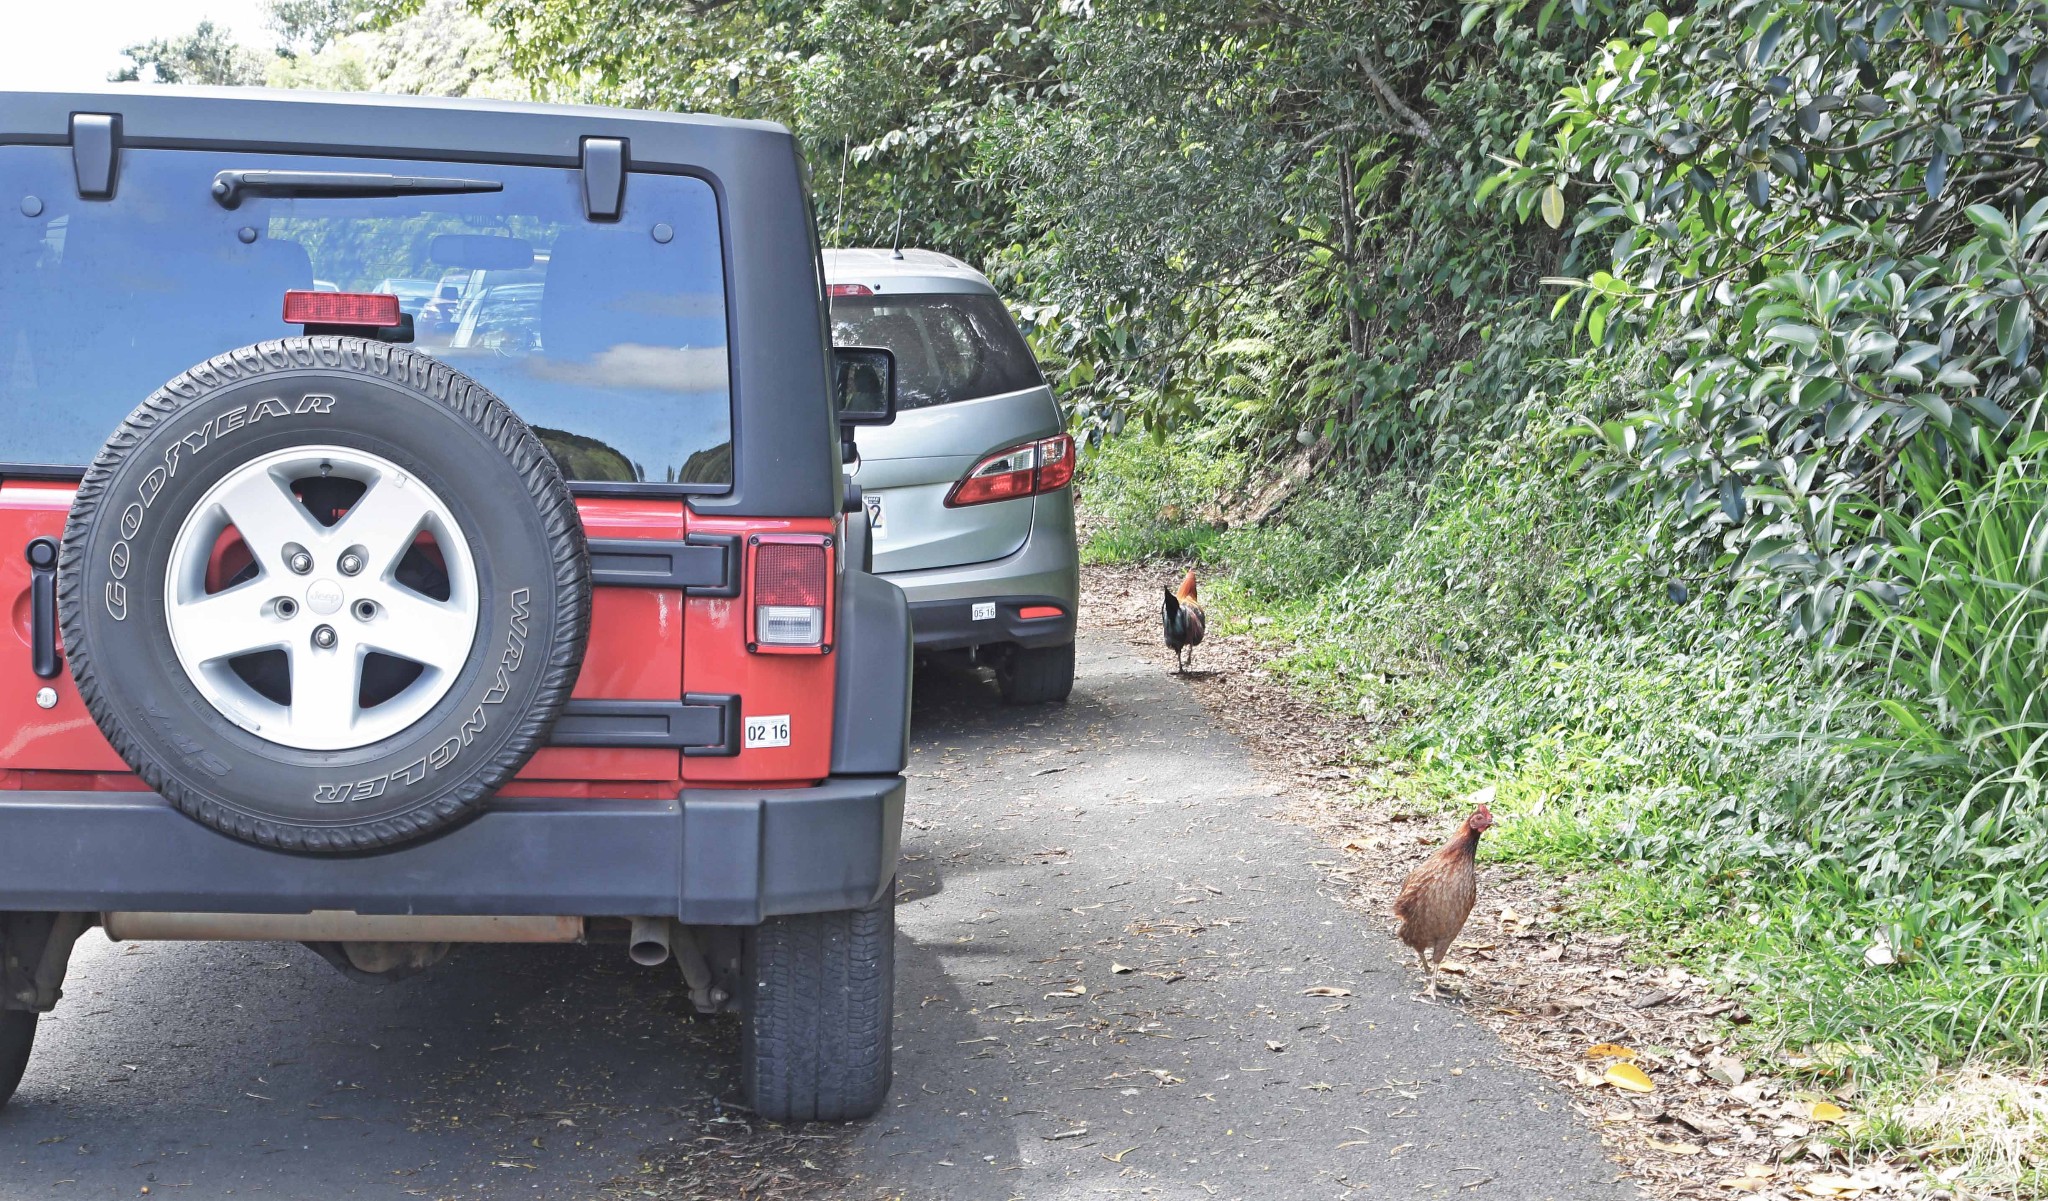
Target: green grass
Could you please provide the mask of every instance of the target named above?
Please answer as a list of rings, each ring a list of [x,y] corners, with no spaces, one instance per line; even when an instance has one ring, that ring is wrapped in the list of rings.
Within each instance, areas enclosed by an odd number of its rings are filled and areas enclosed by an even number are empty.
[[[1119,563],[1198,554],[1220,537],[1207,512],[1243,477],[1242,457],[1189,441],[1156,442],[1132,437],[1105,441],[1083,453],[1077,489],[1089,531],[1081,551],[1085,563]]]

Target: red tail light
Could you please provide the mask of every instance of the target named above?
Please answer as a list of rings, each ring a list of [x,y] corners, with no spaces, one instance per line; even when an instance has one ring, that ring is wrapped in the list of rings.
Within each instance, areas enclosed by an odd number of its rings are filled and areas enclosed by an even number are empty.
[[[868,285],[853,283],[851,284],[833,284],[828,286],[828,297],[855,296],[869,296],[874,294],[873,289]]]
[[[750,539],[750,607],[748,611],[748,649],[761,653],[826,653],[831,645],[832,578],[829,537],[818,535],[757,535]]]
[[[287,291],[284,296],[283,319],[287,324],[380,327],[398,327],[402,322],[400,299],[394,294]]]
[[[960,507],[1056,491],[1070,483],[1074,472],[1075,445],[1070,435],[1062,435],[1010,448],[986,457],[952,488],[944,503],[948,507]]]

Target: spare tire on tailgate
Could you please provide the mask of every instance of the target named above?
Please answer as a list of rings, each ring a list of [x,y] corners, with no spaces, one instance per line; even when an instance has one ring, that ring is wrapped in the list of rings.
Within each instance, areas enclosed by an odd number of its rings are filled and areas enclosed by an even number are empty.
[[[68,520],[59,567],[59,616],[71,673],[97,725],[144,781],[197,821],[254,844],[306,852],[367,851],[425,837],[467,818],[542,745],[573,687],[587,637],[591,601],[586,548],[574,502],[552,458],[524,422],[484,387],[433,359],[384,343],[326,336],[259,343],[212,359],[170,380],[115,430],[83,479]]]

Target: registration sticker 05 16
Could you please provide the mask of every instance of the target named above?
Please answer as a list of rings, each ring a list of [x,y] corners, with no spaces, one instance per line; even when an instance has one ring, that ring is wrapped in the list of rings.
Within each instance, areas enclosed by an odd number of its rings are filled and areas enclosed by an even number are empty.
[[[971,609],[971,620],[976,621],[993,620],[996,616],[996,605],[992,602],[983,602],[981,603],[973,603]]]

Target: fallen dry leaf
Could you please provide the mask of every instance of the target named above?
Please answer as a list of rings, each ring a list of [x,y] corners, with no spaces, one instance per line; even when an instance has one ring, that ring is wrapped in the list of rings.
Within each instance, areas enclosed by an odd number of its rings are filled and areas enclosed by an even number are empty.
[[[1746,1176],[1726,1179],[1720,1182],[1722,1187],[1746,1193],[1753,1193],[1758,1192],[1767,1187],[1769,1182],[1764,1179],[1752,1176]]]
[[[1585,1055],[1594,1058],[1609,1058],[1631,1060],[1639,1058],[1639,1053],[1633,1049],[1616,1044],[1602,1043],[1589,1047]]]
[[[1112,962],[1111,969],[1112,974],[1126,974],[1131,973],[1134,969],[1124,964]]]
[[[1656,1085],[1642,1070],[1629,1063],[1619,1061],[1610,1065],[1603,1074],[1603,1079],[1609,1084],[1627,1091],[1646,1093],[1654,1091]]]
[[[1350,997],[1354,995],[1351,990],[1339,987],[1329,986],[1317,986],[1304,990],[1303,995],[1321,997]]]
[[[1807,1116],[1812,1120],[1824,1123],[1832,1123],[1839,1122],[1847,1116],[1847,1111],[1838,1105],[1823,1100],[1812,1104],[1807,1111]]]
[[[1706,1074],[1713,1079],[1732,1088],[1741,1085],[1745,1078],[1745,1070],[1741,1061],[1731,1056],[1719,1053],[1708,1056],[1706,1063]]]
[[[1682,1155],[1697,1155],[1704,1149],[1699,1145],[1687,1142],[1667,1142],[1652,1138],[1647,1138],[1648,1144],[1657,1149],[1668,1153]]]

